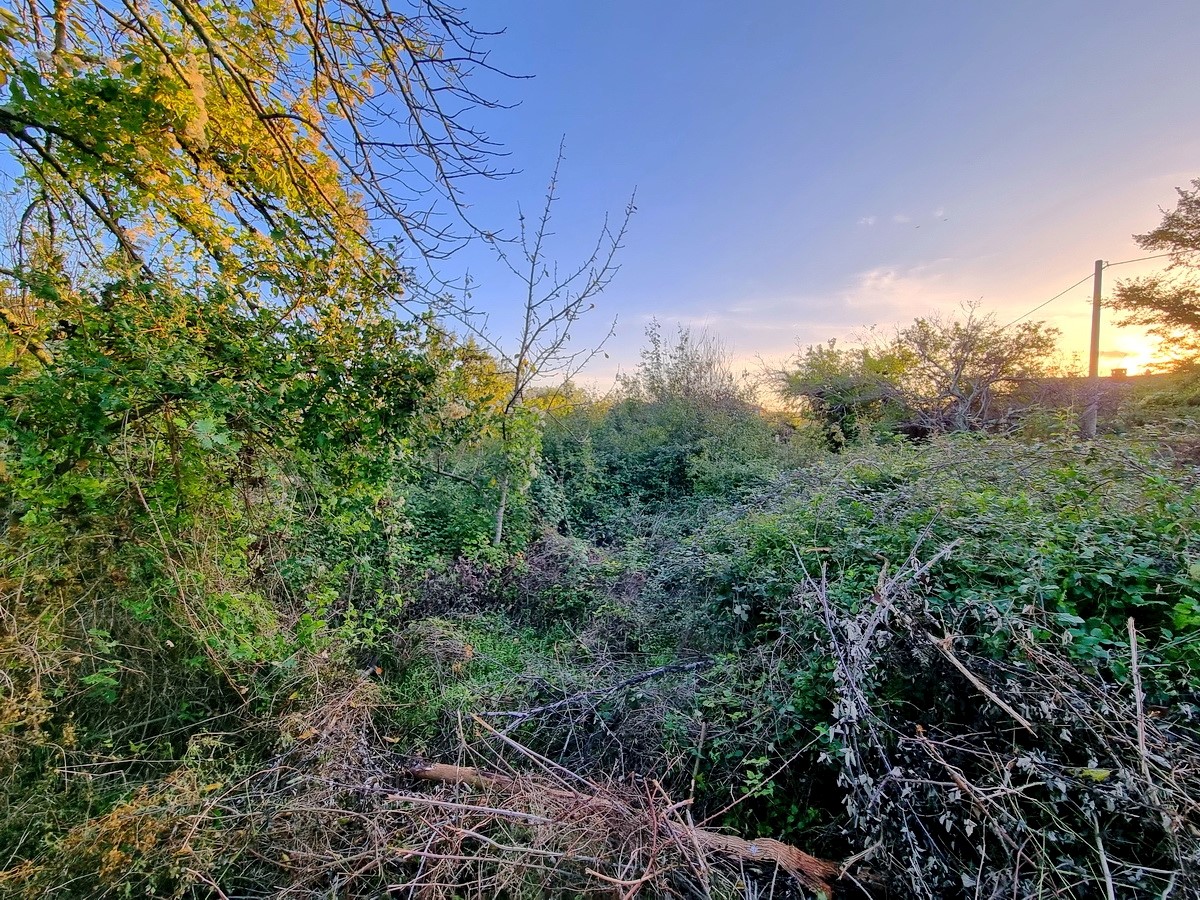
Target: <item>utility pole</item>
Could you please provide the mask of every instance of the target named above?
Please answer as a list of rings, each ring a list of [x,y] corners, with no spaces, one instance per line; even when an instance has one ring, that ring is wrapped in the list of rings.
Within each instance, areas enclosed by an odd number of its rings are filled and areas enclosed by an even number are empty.
[[[1096,438],[1099,398],[1100,392],[1099,369],[1102,274],[1105,264],[1103,260],[1095,260],[1093,298],[1087,394],[1088,402],[1081,424],[1081,434],[1084,439],[1092,439]]]

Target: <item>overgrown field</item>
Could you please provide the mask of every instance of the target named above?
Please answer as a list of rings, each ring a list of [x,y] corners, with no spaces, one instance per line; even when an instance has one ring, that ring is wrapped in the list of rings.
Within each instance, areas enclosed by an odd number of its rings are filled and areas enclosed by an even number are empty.
[[[483,223],[471,184],[523,166],[480,129],[515,98],[487,54],[493,37],[442,0],[375,3],[53,2],[0,7],[0,685],[0,898],[178,898],[182,900],[615,897],[1191,898],[1200,896],[1200,391],[1196,377],[1200,181],[1139,245],[1172,263],[1164,274],[1119,283],[1109,305],[1162,340],[1176,380],[1129,379],[1103,395],[1059,364],[1056,330],[1024,317],[1005,326],[972,303],[851,344],[811,345],[753,386],[733,374],[717,338],[650,325],[640,365],[599,398],[570,382],[599,352],[576,328],[614,278],[635,202],[601,225],[578,259],[557,259],[558,164],[536,215]],[[484,289],[458,270],[462,250],[492,258],[499,278]],[[1077,439],[1084,400],[1097,404]]]
[[[788,431],[745,405],[631,397],[619,404],[561,407],[545,426],[538,473],[512,515],[510,544],[491,546],[487,493],[433,475],[358,495],[253,456],[192,424],[202,464],[148,471],[144,444],[72,477],[70,496],[38,494],[9,469],[2,580],[3,896],[299,897],[620,895],[733,897],[804,895],[966,897],[1193,896],[1200,888],[1200,475],[1195,431],[1186,423],[1136,425],[1092,443],[1048,435],[950,435],[922,443],[882,438],[830,453],[817,431]],[[226,453],[225,489],[188,492],[188,471],[216,485],[210,461]],[[455,451],[459,474],[482,464],[470,449]]]

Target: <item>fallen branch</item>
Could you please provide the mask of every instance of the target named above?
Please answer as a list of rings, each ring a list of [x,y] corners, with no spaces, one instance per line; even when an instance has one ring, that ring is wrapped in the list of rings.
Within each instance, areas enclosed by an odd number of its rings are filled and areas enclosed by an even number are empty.
[[[684,663],[673,663],[642,672],[604,688],[596,688],[581,692],[544,705],[524,710],[482,712],[483,716],[512,719],[522,721],[533,716],[556,711],[562,708],[594,698],[601,698],[619,691],[666,675],[692,671],[711,667],[714,661],[707,659]]]
[[[682,847],[687,842],[698,849],[703,864],[703,854],[710,853],[743,861],[759,863],[773,863],[810,891],[830,897],[834,894],[832,884],[844,874],[837,863],[813,856],[788,844],[770,838],[748,841],[739,837],[697,827],[679,818],[667,819],[668,814],[678,814],[685,804],[673,804],[659,816],[656,826],[664,831]],[[409,762],[407,770],[412,777],[426,781],[503,789],[515,786],[516,778],[471,767],[419,761]],[[599,807],[624,817],[630,814],[630,807],[613,799],[557,787],[541,786],[540,790],[556,799],[573,801],[580,806]],[[589,872],[615,885],[634,888],[647,880],[649,876],[629,881],[615,879]],[[503,810],[510,818],[522,815],[512,810]]]
[[[1004,711],[1030,733],[1034,733],[1034,729],[1031,723],[997,695],[973,674],[956,656],[950,646],[952,635],[948,635],[939,640],[927,633],[928,638],[954,667],[964,675],[976,689]]]
[[[689,826],[680,823],[673,826],[675,830],[688,834],[705,850],[754,862],[773,862],[807,888],[826,897],[832,897],[834,892],[831,883],[841,876],[841,867],[835,863],[808,854],[788,844],[772,839],[759,839],[751,842],[738,837]]]

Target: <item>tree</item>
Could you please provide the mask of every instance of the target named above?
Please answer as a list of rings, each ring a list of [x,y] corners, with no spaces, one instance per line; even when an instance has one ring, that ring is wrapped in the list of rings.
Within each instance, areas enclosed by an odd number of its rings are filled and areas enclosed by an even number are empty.
[[[149,358],[171,349],[154,342],[176,333],[180,316],[204,348],[187,377],[105,396],[106,433],[233,382],[249,397],[277,396],[257,417],[229,409],[224,424],[261,435],[265,422],[288,431],[299,422],[325,446],[404,438],[401,419],[422,405],[406,389],[433,383],[402,361],[446,340],[432,318],[397,320],[394,309],[422,296],[408,262],[446,252],[463,236],[430,208],[438,197],[457,208],[461,178],[487,173],[491,144],[461,118],[464,108],[488,104],[466,85],[472,70],[487,67],[475,33],[456,11],[434,0],[412,0],[403,11],[362,2],[217,3],[206,0],[166,0],[149,3],[54,0],[50,10],[32,2],[0,17],[0,134],[22,170],[12,197],[22,203],[0,273],[10,279],[2,318],[20,365],[53,365],[45,340],[55,322],[66,323],[79,340],[101,345],[137,319],[142,329],[137,351]],[[354,407],[384,413],[371,433],[329,424],[333,407],[354,419]]]
[[[11,196],[20,203],[1,272],[9,280],[1,319],[18,369],[41,364],[53,381],[77,376],[100,386],[95,367],[72,370],[71,354],[106,360],[112,382],[96,395],[94,441],[74,448],[85,457],[130,423],[190,413],[180,408],[222,394],[220,426],[256,441],[298,435],[326,449],[351,449],[363,461],[391,456],[370,442],[400,447],[437,378],[415,359],[453,350],[433,318],[395,314],[425,296],[410,263],[447,252],[469,232],[432,213],[438,199],[456,209],[463,176],[490,173],[491,144],[462,118],[467,107],[492,105],[467,87],[471,71],[488,68],[474,32],[455,10],[435,0],[413,0],[402,9],[360,2],[218,3],[201,0],[106,4],[93,0],[54,0],[49,10],[34,2],[0,15],[0,136],[22,170]],[[173,354],[168,338],[197,344],[187,372],[168,372],[155,363]],[[58,366],[50,345],[58,322],[73,335]]]
[[[1018,386],[1044,375],[1056,345],[1058,331],[1038,321],[1005,326],[997,324],[993,315],[980,315],[977,304],[965,304],[964,317],[951,319],[938,315],[919,318],[910,325],[896,330],[891,337],[868,340],[855,347],[840,349],[834,343],[805,347],[787,368],[774,374],[776,390],[784,399],[805,401],[823,420],[828,440],[835,447],[861,434],[864,423],[873,417],[904,423],[926,433],[985,429],[1008,411],[1003,404]]]
[[[651,402],[682,400],[701,405],[739,405],[748,402],[749,393],[737,380],[731,368],[728,350],[719,338],[705,331],[697,333],[686,327],[678,327],[673,343],[668,344],[662,333],[661,324],[653,319],[646,329],[646,341],[636,375],[621,377],[622,386],[627,395]]]
[[[503,541],[506,512],[512,491],[524,495],[533,481],[540,444],[540,411],[525,400],[536,379],[566,382],[600,352],[600,345],[578,349],[571,346],[572,328],[581,317],[594,308],[594,301],[610,284],[618,269],[616,258],[635,208],[631,197],[618,226],[612,229],[606,217],[590,254],[577,265],[564,270],[547,255],[553,207],[558,200],[558,180],[564,151],[561,145],[547,189],[540,216],[530,229],[523,213],[519,213],[519,233],[514,245],[493,238],[492,242],[500,262],[520,282],[523,304],[516,342],[510,348],[490,341],[503,365],[507,382],[498,410],[502,463],[492,542],[498,548]]]
[[[889,347],[860,346],[840,349],[832,338],[828,343],[801,347],[788,367],[770,373],[770,379],[777,394],[786,401],[803,403],[821,422],[826,442],[834,450],[860,438],[870,422],[882,420],[900,420],[904,412],[897,381],[906,362]]]
[[[412,0],[399,8],[350,0],[116,0],[34,0],[0,11],[0,146],[9,152],[11,228],[0,254],[0,605],[12,613],[0,653],[27,639],[39,652],[10,660],[3,674],[19,720],[48,724],[16,734],[17,745],[34,749],[50,729],[78,721],[83,748],[113,746],[104,730],[134,722],[178,734],[247,693],[265,664],[311,648],[329,623],[353,646],[379,638],[363,621],[393,599],[409,536],[399,487],[441,416],[446,375],[460,349],[426,310],[412,265],[450,251],[471,229],[455,211],[463,176],[489,173],[487,140],[457,117],[481,102],[465,85],[471,70],[487,67],[468,25],[437,0]],[[39,781],[42,753],[24,753],[17,782]],[[62,827],[57,817],[34,815],[47,835]],[[121,717],[105,716],[97,700],[120,703]]]
[[[1141,248],[1154,252],[1165,251],[1172,257],[1165,273],[1119,282],[1107,306],[1125,313],[1119,324],[1145,327],[1160,340],[1160,352],[1178,365],[1194,362],[1200,355],[1200,260],[1196,255],[1200,250],[1200,179],[1193,179],[1191,189],[1177,188],[1178,201],[1174,209],[1163,212],[1163,219],[1157,228],[1134,237]]]
[[[1057,329],[1047,327],[1043,322],[1025,322],[1015,325],[998,325],[993,314],[980,315],[977,304],[964,304],[965,318],[950,319],[937,315],[921,318],[897,332],[890,351],[903,362],[897,381],[898,388],[914,422],[935,432],[977,430],[987,427],[1005,412],[1001,402],[1013,388],[1045,374],[1059,334]]]
[[[481,318],[471,305],[473,285],[450,307],[456,318],[474,327],[475,336],[460,347],[461,364],[457,366],[451,395],[466,402],[452,413],[452,424],[443,419],[436,442],[439,451],[431,466],[422,467],[430,474],[454,483],[433,487],[434,494],[458,494],[458,506],[472,508],[469,526],[441,545],[451,552],[478,552],[484,549],[478,529],[480,507],[491,500],[487,546],[500,548],[511,530],[508,519],[515,512],[523,522],[529,522],[527,498],[538,474],[545,416],[562,412],[576,391],[570,378],[602,351],[603,342],[579,348],[571,343],[574,325],[594,308],[596,298],[608,287],[619,268],[616,261],[634,209],[632,198],[615,228],[606,217],[588,254],[576,265],[563,269],[551,255],[553,213],[559,200],[559,175],[565,152],[561,145],[538,216],[531,224],[519,209],[516,237],[489,232],[486,236],[500,264],[517,281],[519,302],[512,304],[512,341],[488,333],[487,328],[475,327]]]

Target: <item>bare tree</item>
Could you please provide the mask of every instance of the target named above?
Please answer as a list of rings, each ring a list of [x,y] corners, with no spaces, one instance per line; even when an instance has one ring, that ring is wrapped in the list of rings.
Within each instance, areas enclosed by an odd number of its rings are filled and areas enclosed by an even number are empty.
[[[613,331],[614,319],[602,341],[588,347],[576,348],[570,344],[575,323],[595,307],[595,299],[608,287],[619,268],[615,261],[636,208],[632,195],[618,224],[614,228],[606,216],[590,253],[577,265],[564,269],[548,254],[553,209],[559,199],[558,183],[565,150],[561,144],[538,219],[530,226],[524,213],[519,213],[519,236],[511,243],[492,239],[499,262],[520,282],[524,303],[515,343],[505,348],[498,340],[483,338],[504,364],[509,385],[500,410],[500,426],[505,465],[499,484],[500,495],[495,518],[493,545],[498,546],[503,540],[506,510],[513,490],[524,492],[531,482],[536,449],[521,445],[516,433],[529,388],[538,380],[567,381],[599,354]]]

